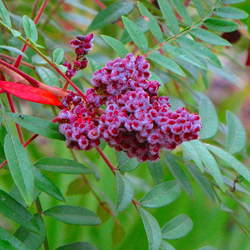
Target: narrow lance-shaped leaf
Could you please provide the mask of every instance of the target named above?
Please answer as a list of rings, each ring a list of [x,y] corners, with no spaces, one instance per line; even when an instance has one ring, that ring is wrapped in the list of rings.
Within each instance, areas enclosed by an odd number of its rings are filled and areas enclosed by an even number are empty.
[[[64,56],[64,52],[63,48],[56,48],[53,52],[52,57],[53,61],[57,64],[60,64],[63,60]]]
[[[210,30],[212,30],[220,32],[231,32],[237,30],[238,27],[236,23],[226,20],[224,20],[216,18],[210,18],[205,20],[204,25]]]
[[[0,88],[1,88],[6,92],[15,96],[22,99],[33,102],[45,104],[57,106],[61,105],[61,103],[59,100],[55,95],[50,92],[46,90],[30,86],[20,83],[11,82],[5,81],[0,80]]]
[[[145,52],[148,50],[148,42],[146,37],[142,31],[140,29],[137,24],[132,21],[129,19],[125,17],[122,17],[122,20],[127,31],[128,31],[129,35],[138,48]]]
[[[129,181],[126,177],[118,173],[116,173],[117,189],[117,209],[119,212],[124,210],[130,203],[132,200],[134,193],[133,189],[130,182]]]
[[[27,250],[26,246],[20,241],[10,233],[1,227],[0,228],[0,245],[1,249],[18,250]]]
[[[193,160],[196,165],[201,171],[202,172],[204,172],[204,168],[203,167],[202,162],[196,150],[195,151],[191,143],[187,142],[183,142],[182,145],[181,145],[184,151],[185,155],[186,155],[192,160]]]
[[[23,16],[23,26],[27,39],[28,37],[31,41],[36,42],[38,38],[38,34],[35,23],[34,22],[34,21],[27,16],[25,16],[27,15]]]
[[[210,44],[224,46],[231,46],[231,44],[226,40],[217,35],[214,34],[206,30],[199,28],[197,29],[193,29],[191,32],[193,35],[201,40],[206,42]]]
[[[42,81],[44,83],[50,86],[58,86],[59,84],[59,79],[55,73],[51,70],[48,68],[41,66],[37,67],[35,67],[35,69]]]
[[[200,95],[199,108],[199,114],[201,118],[202,128],[199,134],[201,139],[205,139],[213,137],[216,133],[218,129],[218,119],[217,115],[216,110],[213,104],[210,100],[209,98],[204,95]]]
[[[32,214],[23,206],[10,196],[9,194],[2,190],[0,190],[0,213],[17,223],[23,226],[27,229],[38,232],[38,229],[34,222],[32,222]]]
[[[60,158],[54,158],[43,158],[38,160],[34,165],[40,169],[51,172],[59,173],[72,174],[86,174],[91,173],[91,170],[82,164],[72,160]]]
[[[100,11],[96,16],[91,23],[88,28],[88,32],[92,31],[93,30],[99,29],[118,20],[122,15],[126,15],[127,14],[132,10],[134,5],[132,2],[128,1],[119,1],[115,3],[110,5],[106,8]]]
[[[206,146],[210,151],[221,159],[225,162],[226,162],[228,166],[229,166],[233,169],[239,174],[243,176],[244,178],[250,182],[250,171],[247,167],[234,157],[227,152],[220,148],[219,147],[207,144],[206,145]]]
[[[196,8],[198,13],[201,18],[206,16],[207,12],[206,14],[206,10],[203,5],[203,1],[197,0],[192,0],[193,4],[194,2],[195,8]]]
[[[141,205],[145,207],[152,208],[161,207],[166,205],[174,201],[178,197],[180,193],[180,189],[178,184],[174,181],[168,181],[157,185],[150,190],[140,201]]]
[[[41,174],[39,170],[35,169],[34,168],[35,176],[35,185],[37,188],[39,190],[48,194],[57,199],[61,201],[65,201],[65,200],[62,194],[55,184],[48,178],[42,174]]]
[[[164,41],[163,40],[163,35],[160,27],[157,21],[153,15],[150,12],[143,4],[143,3],[138,2],[138,6],[141,14],[146,17],[149,18],[149,27],[151,32],[156,39],[160,42]]]
[[[28,130],[46,137],[54,139],[65,140],[65,138],[58,130],[58,124],[52,122],[47,120],[42,119],[37,117],[26,115],[19,114],[15,113],[7,113],[10,118],[16,123],[20,124],[20,125]]]
[[[117,53],[119,56],[123,57],[127,55],[128,53],[128,52],[124,45],[118,40],[112,37],[104,35],[101,35],[101,36],[107,44],[111,46]]]
[[[178,182],[185,192],[191,196],[192,196],[193,192],[192,187],[187,176],[182,168],[181,164],[178,160],[178,158],[173,155],[169,153],[166,153],[164,159],[164,161],[167,165],[169,169]]]
[[[244,11],[240,9],[234,7],[230,7],[226,6],[226,7],[217,8],[214,13],[218,16],[225,18],[240,19],[244,19],[248,17],[248,14]]]
[[[196,166],[188,165],[187,168],[190,172],[194,178],[199,184],[204,192],[212,199],[210,200],[216,201],[216,194],[211,185],[209,180],[207,179],[205,175],[200,172],[199,169],[196,168]]]
[[[5,24],[9,27],[11,28],[12,24],[11,26],[11,21],[9,13],[2,1],[3,0],[0,0],[0,17],[4,24]]]
[[[231,112],[228,111],[227,114],[227,125],[228,131],[227,129],[226,143],[226,147],[227,151],[233,154],[239,152],[245,147],[246,141],[246,134],[245,129],[242,124],[238,117]]]
[[[173,33],[177,33],[179,30],[178,21],[172,8],[169,1],[163,0],[158,0],[159,5],[166,24]]]
[[[11,46],[1,45],[0,44],[0,49],[3,49],[16,54],[21,55],[25,58],[27,58],[27,56],[20,50],[16,48]]]
[[[32,204],[34,192],[34,178],[33,167],[29,159],[26,151],[21,144],[18,139],[11,134],[7,134],[5,138],[4,145],[4,149],[10,172],[15,183],[23,198],[28,205]]]
[[[54,218],[58,220],[68,224],[83,225],[97,225],[101,223],[101,221],[97,215],[93,212],[88,209],[80,207],[70,206],[56,206],[44,211],[44,215],[53,217]]]
[[[154,62],[160,65],[168,70],[169,70],[179,75],[184,76],[185,76],[185,74],[180,67],[176,62],[166,57],[155,51],[149,55],[148,58]]]
[[[193,227],[193,223],[191,219],[186,215],[184,214],[180,214],[166,223],[163,227],[162,230],[162,234],[164,239],[177,239],[183,237],[191,231]]]
[[[37,214],[33,217],[33,222],[37,225],[39,229],[38,232],[33,232],[29,230],[22,226],[18,228],[19,229],[15,232],[14,236],[19,240],[25,245],[26,245],[26,249],[32,250],[33,249],[39,249],[43,243],[45,238],[45,228],[41,215]]]
[[[218,185],[222,190],[226,190],[225,189],[223,178],[219,167],[216,161],[213,156],[207,149],[204,145],[204,144],[197,140],[189,142],[193,144],[193,146],[199,155],[207,170],[214,179]]]
[[[191,25],[192,24],[192,20],[187,11],[185,6],[183,4],[181,0],[172,0],[175,7],[177,11],[184,20],[184,21],[187,25]]]
[[[157,250],[160,248],[162,236],[161,230],[159,225],[156,219],[148,212],[142,208],[139,208],[139,212],[143,222],[147,237],[149,245],[149,249],[152,250]]]

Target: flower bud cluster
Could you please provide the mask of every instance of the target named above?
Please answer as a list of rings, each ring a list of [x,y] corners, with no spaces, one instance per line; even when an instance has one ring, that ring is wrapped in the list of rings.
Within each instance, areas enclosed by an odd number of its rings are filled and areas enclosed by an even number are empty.
[[[65,62],[64,65],[65,66],[67,67],[66,75],[70,78],[72,78],[76,73],[78,71],[87,67],[88,61],[86,57],[86,56],[91,49],[93,44],[94,37],[93,33],[91,33],[83,37],[82,35],[76,36],[76,39],[72,40],[71,41],[70,43],[72,48],[74,48],[76,57],[73,63]]]
[[[200,118],[198,114],[191,114],[184,108],[180,108],[175,111],[171,110],[168,97],[158,96],[157,91],[160,84],[156,81],[150,81],[149,63],[141,56],[134,57],[131,53],[123,59],[119,58],[110,62],[103,68],[95,72],[92,80],[94,88],[88,89],[86,95],[87,99],[87,103],[83,103],[80,97],[71,93],[63,99],[64,108],[56,119],[60,124],[60,131],[66,136],[68,146],[81,149],[87,150],[99,144],[101,138],[118,151],[123,151],[127,153],[128,157],[136,157],[139,161],[154,160],[158,160],[161,148],[172,150],[178,145],[185,141],[197,139],[201,126]],[[105,110],[99,109],[104,103],[106,106]]]

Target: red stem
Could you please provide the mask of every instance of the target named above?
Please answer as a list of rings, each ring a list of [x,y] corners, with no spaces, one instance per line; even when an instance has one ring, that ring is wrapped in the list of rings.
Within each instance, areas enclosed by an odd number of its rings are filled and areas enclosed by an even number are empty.
[[[34,23],[37,24],[38,24],[39,21],[41,16],[43,13],[49,1],[50,0],[45,0],[38,11],[36,17],[35,16]],[[14,66],[18,68],[20,65],[22,61],[23,56],[21,55],[19,55],[14,63]],[[28,47],[28,45],[26,44],[24,44],[21,50],[23,52],[25,52]]]
[[[102,150],[97,146],[96,149],[99,153],[103,159],[110,169],[115,176],[115,173],[118,169],[115,167],[113,165],[109,160]]]
[[[37,134],[35,134],[29,138],[24,144],[23,142],[23,146],[26,147],[35,139],[40,135]],[[0,169],[4,167],[7,163],[7,160],[4,160],[0,165]]]
[[[105,9],[107,7],[99,0],[95,0],[95,1],[100,8]]]
[[[3,58],[8,60],[12,62],[13,62],[17,59],[8,55],[2,54],[0,54],[0,58]],[[33,65],[23,61],[21,63],[25,66],[31,68],[31,69],[35,69],[35,65],[34,67]]]

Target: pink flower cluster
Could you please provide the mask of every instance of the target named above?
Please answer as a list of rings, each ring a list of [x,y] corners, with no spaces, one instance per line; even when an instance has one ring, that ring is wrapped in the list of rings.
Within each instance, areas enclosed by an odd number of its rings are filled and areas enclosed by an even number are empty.
[[[201,124],[199,115],[190,113],[184,108],[180,108],[175,111],[171,111],[168,97],[158,96],[157,91],[160,84],[156,81],[150,81],[149,64],[142,56],[134,57],[131,53],[124,58],[118,58],[106,64],[106,66],[95,72],[92,81],[95,88],[87,89],[87,103],[82,102],[81,97],[71,93],[63,100],[64,108],[56,119],[60,124],[59,129],[66,137],[68,146],[75,148],[87,150],[92,148],[100,143],[101,138],[118,151],[123,151],[127,153],[128,157],[136,157],[139,161],[156,160],[159,158],[159,153],[162,148],[172,150],[178,145],[185,141],[193,140],[198,138],[198,133],[201,128]],[[104,104],[106,105],[105,110],[99,108]]]
[[[66,75],[70,78],[72,78],[76,73],[78,71],[87,67],[88,62],[86,57],[85,57],[89,50],[91,50],[94,38],[94,37],[93,33],[90,33],[89,35],[83,36],[80,35],[75,38],[77,39],[71,40],[70,44],[75,50],[76,57],[73,63],[65,62],[64,65],[65,66],[67,67]]]

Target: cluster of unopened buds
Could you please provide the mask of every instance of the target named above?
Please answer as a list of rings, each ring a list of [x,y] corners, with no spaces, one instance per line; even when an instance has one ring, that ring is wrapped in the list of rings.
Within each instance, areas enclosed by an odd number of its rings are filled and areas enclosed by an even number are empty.
[[[127,153],[128,157],[136,157],[139,161],[158,160],[161,149],[173,150],[178,145],[185,141],[193,140],[198,138],[198,133],[201,128],[201,124],[199,115],[190,113],[184,108],[180,108],[175,111],[171,110],[168,97],[156,95],[160,84],[156,81],[149,80],[150,76],[149,68],[150,66],[143,56],[136,56],[129,54],[124,58],[118,58],[108,63],[101,69],[95,72],[92,80],[93,88],[86,90],[86,100],[71,91],[62,101],[62,109],[54,121],[59,123],[59,131],[66,136],[67,146],[74,149],[87,150],[94,148],[100,144],[100,139],[104,139],[109,145],[119,151],[123,151]],[[79,43],[74,43],[76,47]]]
[[[70,78],[72,78],[77,72],[78,71],[83,69],[87,67],[88,61],[86,57],[86,56],[91,49],[92,47],[94,37],[93,33],[91,33],[85,36],[81,35],[80,35],[75,38],[77,39],[71,40],[70,45],[75,49],[75,53],[76,57],[73,63],[65,62],[64,65],[67,69],[66,71],[66,75]]]

